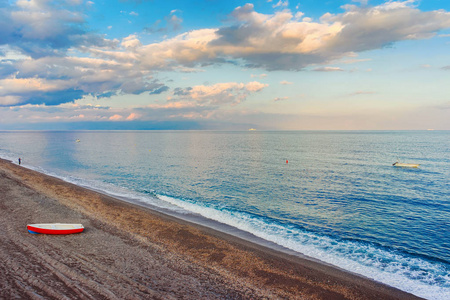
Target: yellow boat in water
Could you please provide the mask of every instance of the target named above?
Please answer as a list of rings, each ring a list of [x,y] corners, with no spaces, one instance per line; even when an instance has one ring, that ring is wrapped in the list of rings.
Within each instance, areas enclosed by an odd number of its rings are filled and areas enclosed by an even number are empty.
[[[404,163],[396,162],[392,165],[398,167],[404,167],[415,168],[419,167],[420,164]]]

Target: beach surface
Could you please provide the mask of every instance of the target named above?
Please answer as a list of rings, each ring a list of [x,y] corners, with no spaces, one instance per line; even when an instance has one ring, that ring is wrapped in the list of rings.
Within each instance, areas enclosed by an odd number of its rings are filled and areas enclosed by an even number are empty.
[[[204,227],[197,225],[101,194],[25,168],[4,160],[0,160],[0,268],[0,299],[334,299],[421,299],[402,291],[312,260],[280,252]],[[28,223],[64,223],[82,223],[86,229],[83,233],[68,235],[29,234],[25,228]]]

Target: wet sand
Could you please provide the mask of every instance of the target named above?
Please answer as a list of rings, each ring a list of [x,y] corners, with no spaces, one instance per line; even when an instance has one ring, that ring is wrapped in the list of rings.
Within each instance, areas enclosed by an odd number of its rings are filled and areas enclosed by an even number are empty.
[[[420,299],[412,295],[362,277],[316,262],[272,250],[217,231],[193,224],[77,186],[0,159],[0,299],[334,299]],[[61,235],[29,234],[25,228],[28,223],[82,223],[86,230],[81,234]]]

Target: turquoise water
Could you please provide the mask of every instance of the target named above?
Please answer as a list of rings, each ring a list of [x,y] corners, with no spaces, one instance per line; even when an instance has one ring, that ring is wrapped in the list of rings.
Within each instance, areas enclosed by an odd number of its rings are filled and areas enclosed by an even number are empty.
[[[353,131],[233,132],[189,131],[76,131],[72,132],[0,132],[0,156],[15,161],[21,156],[24,165],[78,184],[113,194],[127,200],[200,222],[231,233],[242,232],[270,243],[326,262],[429,299],[450,299],[450,131],[357,132]],[[396,160],[421,164],[418,169],[392,167]]]

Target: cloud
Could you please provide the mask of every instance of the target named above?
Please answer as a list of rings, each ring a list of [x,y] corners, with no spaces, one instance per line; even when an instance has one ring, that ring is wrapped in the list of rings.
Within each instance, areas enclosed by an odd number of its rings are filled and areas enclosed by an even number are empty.
[[[174,101],[192,102],[197,105],[204,106],[211,106],[209,105],[218,106],[228,104],[235,105],[245,100],[251,93],[255,93],[260,91],[269,85],[254,81],[246,84],[233,82],[223,83],[219,83],[212,85],[200,85],[182,89],[180,88],[175,89],[173,95],[176,96],[170,100]]]
[[[289,5],[289,1],[284,1],[280,0],[276,3],[278,4],[274,4],[272,7],[274,8],[279,7],[287,7]]]
[[[436,34],[439,30],[450,27],[450,13],[443,11],[422,12],[414,7],[411,2],[391,2],[373,7],[345,6],[346,12],[339,14],[324,14],[318,22],[306,21],[305,17],[301,22],[287,9],[270,14],[257,13],[251,3],[237,8],[230,14],[233,25],[217,28],[209,28],[190,31],[158,43],[144,45],[135,49],[131,52],[104,51],[100,49],[90,51],[91,53],[105,58],[130,62],[136,60],[153,69],[173,70],[180,66],[190,67],[218,63],[242,63],[246,67],[273,70],[300,70],[314,64],[323,64],[346,57],[354,57],[357,52],[383,48],[399,41],[428,38]]]
[[[131,113],[126,119],[127,120],[135,120],[140,118],[140,115],[139,115],[135,113]]]
[[[123,116],[116,114],[114,115],[110,117],[109,116],[109,120],[116,121],[123,119]]]
[[[23,101],[21,97],[16,95],[7,95],[3,96],[0,96],[0,106],[12,106],[20,104]]]
[[[169,29],[169,30],[176,31],[180,29],[181,29],[181,25],[183,21],[184,20],[180,18],[175,15],[171,15],[170,17],[166,17],[166,22],[168,23]]]
[[[280,84],[285,85],[290,85],[294,83],[284,80],[280,82]]]
[[[268,75],[264,73],[259,75],[251,74],[251,78],[264,78],[268,76]]]
[[[281,101],[289,99],[289,97],[278,97],[273,100],[276,102]]]
[[[37,103],[48,100],[55,105],[80,99],[84,95],[91,94],[100,98],[108,97],[119,94],[140,94],[146,92],[153,94],[158,94],[169,89],[164,84],[154,80],[148,70],[140,70],[132,64],[123,64],[110,60],[95,58],[61,57],[42,57],[44,58],[19,60],[14,62],[7,78],[0,80],[6,87],[0,90],[0,96],[13,95],[21,96],[13,104],[10,98],[8,103],[17,105],[29,103]],[[43,97],[38,95],[47,92],[54,92],[55,97]],[[128,44],[133,41],[126,37],[122,43],[126,47],[133,47]],[[8,106],[5,100],[0,103]],[[64,97],[64,91],[68,91]]]
[[[9,59],[0,59],[0,80],[4,80],[0,94],[0,105],[48,104],[53,105],[74,101],[88,95],[103,97],[125,94],[159,94],[169,91],[169,87],[153,78],[154,74],[163,71],[182,72],[213,64],[232,64],[249,68],[258,68],[268,70],[302,70],[307,67],[325,65],[337,60],[349,57],[353,59],[358,52],[383,48],[399,41],[421,39],[432,37],[440,30],[450,27],[450,13],[442,10],[424,12],[415,7],[414,1],[390,1],[377,6],[349,5],[342,7],[345,11],[339,14],[326,13],[317,21],[293,14],[287,7],[270,14],[257,13],[251,3],[238,7],[230,13],[230,22],[221,27],[192,30],[155,43],[144,43],[137,32],[119,40],[112,40],[88,30],[85,11],[91,4],[77,1],[71,3],[47,0],[19,1],[2,5],[0,12],[0,46],[6,47],[22,56]],[[197,86],[173,91],[174,100],[187,99],[200,105],[237,104],[244,100],[249,95],[265,87],[260,84],[222,83],[211,86]],[[165,18],[166,26],[152,29],[179,30],[183,20],[175,15],[179,11],[173,11]],[[339,68],[316,67],[314,71],[343,71]],[[18,89],[18,83],[28,81]],[[283,6],[286,2],[280,1],[278,5]]]
[[[132,34],[124,38],[121,43],[121,46],[129,50],[132,50],[142,46],[142,45],[138,38],[136,34]]]
[[[63,80],[51,80],[36,78],[16,78],[13,77],[0,80],[0,106],[9,106],[27,104],[25,103],[34,104],[39,104],[56,105],[61,103],[61,98],[78,99],[82,98],[83,94],[82,90],[72,88],[70,83]]]
[[[43,0],[33,0],[27,1],[21,0],[0,9],[0,45],[8,45],[31,57],[36,58],[52,55],[61,55],[65,54],[66,50],[73,46],[90,45],[104,46],[111,43],[100,36],[89,32],[85,28],[85,16],[82,11],[87,7],[83,4],[71,3],[66,6],[57,4],[53,1]]]
[[[111,109],[111,108],[107,106],[95,105],[90,104],[84,105],[76,104],[72,104],[72,106],[71,107],[78,110],[107,110]]]
[[[313,69],[313,71],[322,72],[339,72],[344,71],[344,70],[338,67],[321,67]]]
[[[169,90],[169,87],[164,85],[165,86],[158,87],[160,88],[155,89],[149,93],[153,95],[154,94],[160,94],[164,92]]]
[[[182,28],[182,25],[183,19],[174,14],[178,13],[182,11],[176,9],[171,11],[169,15],[164,17],[163,20],[158,20],[154,22],[152,26],[148,27],[145,27],[144,30],[147,33],[162,33],[178,31]],[[166,25],[161,25],[161,24],[165,24]],[[165,23],[163,21],[164,19]]]
[[[320,22],[314,22],[296,21],[291,12],[287,10],[280,11],[273,14],[263,14],[255,12],[252,4],[247,4],[241,7],[236,8],[231,15],[235,19],[236,25],[220,28],[216,33],[218,38],[212,38],[208,49],[214,53],[221,53],[246,60],[250,67],[261,67],[270,70],[299,70],[309,65],[325,63],[357,52],[382,48],[397,41],[428,38],[432,36],[439,30],[450,27],[450,14],[442,11],[423,12],[413,7],[409,1],[403,2],[391,2],[375,7],[365,7],[347,6],[345,13],[334,15],[328,13],[323,15]]]

